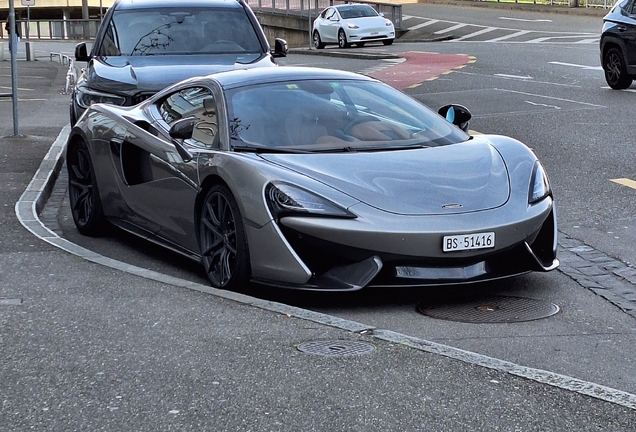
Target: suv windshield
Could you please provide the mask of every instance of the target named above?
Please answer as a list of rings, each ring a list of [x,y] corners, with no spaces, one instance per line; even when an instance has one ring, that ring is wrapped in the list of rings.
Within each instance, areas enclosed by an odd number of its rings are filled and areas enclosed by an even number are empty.
[[[217,8],[165,8],[157,9],[124,10],[115,12],[98,53],[101,56],[133,56],[179,54],[230,53],[260,53],[262,49],[256,32],[242,8],[223,9]]]
[[[466,141],[468,137],[465,133],[445,120],[439,115],[400,92],[385,84],[373,81],[339,80],[299,80],[242,87],[228,91],[227,98],[231,138],[236,149],[276,149],[282,152],[296,151],[313,152],[346,151],[371,151],[439,146]]]

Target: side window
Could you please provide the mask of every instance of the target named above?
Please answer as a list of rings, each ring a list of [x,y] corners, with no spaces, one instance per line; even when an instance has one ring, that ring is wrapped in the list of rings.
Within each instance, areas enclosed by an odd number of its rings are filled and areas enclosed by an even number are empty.
[[[115,36],[114,26],[111,20],[109,24],[107,29],[102,40],[98,55],[101,56],[117,56],[122,55],[118,47]]]
[[[335,13],[335,9],[331,8],[327,10],[326,16],[325,18],[329,20],[330,18],[331,20]]]
[[[218,146],[218,141],[217,136],[218,128],[216,110],[216,103],[209,89],[204,87],[193,87],[178,91],[170,95],[159,102],[157,107],[160,114],[164,121],[170,126],[180,119],[187,118],[196,118],[196,122],[192,138],[185,143],[196,146]]]

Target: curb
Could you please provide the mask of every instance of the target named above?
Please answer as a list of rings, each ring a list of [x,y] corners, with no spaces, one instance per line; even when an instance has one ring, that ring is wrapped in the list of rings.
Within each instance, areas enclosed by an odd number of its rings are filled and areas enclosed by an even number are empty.
[[[39,216],[55,185],[57,179],[64,164],[66,143],[70,130],[69,123],[60,132],[25,191],[15,206],[16,215],[23,226],[37,237],[50,244],[82,259],[134,275],[174,286],[190,289],[258,308],[262,310],[317,323],[339,329],[350,333],[363,334],[378,340],[410,347],[420,351],[439,355],[473,365],[483,367],[619,405],[636,411],[636,395],[613,388],[548,371],[524,366],[465,350],[375,327],[349,320],[276,302],[259,299],[244,294],[217,289],[210,286],[192,282],[145,269],[106,257],[77,245],[61,237],[44,225]]]

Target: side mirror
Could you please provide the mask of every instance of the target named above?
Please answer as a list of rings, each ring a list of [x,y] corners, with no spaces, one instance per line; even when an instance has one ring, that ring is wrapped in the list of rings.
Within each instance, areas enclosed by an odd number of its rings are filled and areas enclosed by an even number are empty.
[[[448,121],[457,126],[464,131],[468,133],[469,127],[469,122],[472,116],[468,109],[461,105],[452,104],[444,106],[438,110],[438,113]]]
[[[88,53],[87,47],[85,42],[80,42],[82,43],[77,44],[74,52],[76,61],[82,61],[86,62],[90,61],[90,57]]]
[[[277,38],[275,40],[275,47],[273,53],[272,51],[272,56],[275,57],[286,57],[288,53],[288,45],[285,39]]]
[[[193,155],[187,150],[183,144],[183,140],[192,138],[196,119],[190,117],[179,120],[172,125],[169,131],[170,136],[172,139],[177,151],[185,163],[193,160]]]

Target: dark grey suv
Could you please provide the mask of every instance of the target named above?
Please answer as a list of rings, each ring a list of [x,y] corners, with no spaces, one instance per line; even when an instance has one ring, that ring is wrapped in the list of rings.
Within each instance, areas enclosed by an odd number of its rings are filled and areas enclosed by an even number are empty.
[[[285,56],[287,52],[287,43],[281,39],[275,39],[275,50],[271,50],[263,31],[250,7],[242,0],[115,0],[103,19],[89,55],[86,43],[79,43],[75,49],[75,60],[88,63],[79,78],[72,95],[70,107],[70,121],[72,126],[89,105],[96,103],[108,103],[125,106],[134,105],[169,85],[190,77],[238,68],[276,66],[274,58]]]
[[[608,85],[614,89],[623,89],[628,88],[636,77],[636,0],[619,0],[604,18],[603,27],[600,42],[600,52],[601,62]]]

